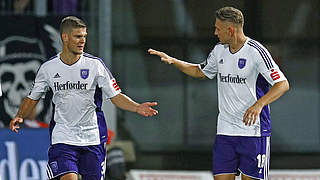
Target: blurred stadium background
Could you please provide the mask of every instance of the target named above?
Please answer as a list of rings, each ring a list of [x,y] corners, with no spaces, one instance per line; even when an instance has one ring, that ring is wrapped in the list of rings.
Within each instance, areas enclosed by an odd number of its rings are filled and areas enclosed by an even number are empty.
[[[150,48],[158,49],[178,58],[197,63],[203,62],[218,40],[214,35],[215,10],[224,6],[233,6],[242,10],[245,17],[244,31],[246,35],[263,43],[269,50],[289,80],[292,89],[278,101],[272,104],[271,169],[320,169],[320,79],[320,0],[290,0],[279,1],[275,0],[261,1],[237,0],[91,0],[0,0],[0,17],[1,21],[0,42],[0,72],[3,95],[0,99],[0,134],[0,170],[9,167],[9,148],[15,147],[9,142],[15,142],[19,151],[19,141],[6,128],[8,122],[16,112],[22,98],[27,95],[37,69],[41,63],[58,52],[61,47],[58,30],[61,19],[67,15],[75,15],[83,19],[88,24],[88,37],[85,51],[102,58],[113,73],[123,92],[139,102],[153,100],[158,102],[159,115],[153,118],[143,118],[135,114],[115,109],[109,102],[104,105],[105,113],[110,128],[116,132],[116,137],[113,143],[119,143],[127,155],[126,169],[172,170],[211,170],[212,147],[216,132],[217,100],[216,80],[197,80],[186,76],[174,68],[161,63],[157,57],[148,55],[146,51]],[[30,119],[29,127],[39,127],[35,121],[47,123],[50,115],[50,94],[43,101]],[[39,133],[40,129],[27,130],[30,135]],[[28,155],[22,154],[18,162],[23,160],[22,156],[28,159]],[[46,144],[47,138],[41,138]]]

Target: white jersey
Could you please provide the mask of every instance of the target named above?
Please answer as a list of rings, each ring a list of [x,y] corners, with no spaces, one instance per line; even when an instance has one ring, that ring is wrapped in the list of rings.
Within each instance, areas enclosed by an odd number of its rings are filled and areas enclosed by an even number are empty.
[[[50,123],[50,130],[51,144],[63,143],[71,145],[83,146],[92,145],[97,145],[106,141],[107,139],[107,128],[103,113],[101,109],[102,101],[102,93],[108,98],[112,98],[121,92],[121,91],[115,80],[110,72],[104,64],[102,60],[86,53],[83,53],[78,61],[72,65],[68,65],[62,62],[59,54],[41,65],[37,73],[33,87],[28,97],[35,100],[40,99],[43,94],[52,89],[53,95],[52,101],[53,107],[52,119]]]
[[[206,76],[211,79],[217,76],[218,92],[218,100],[219,112],[217,126],[217,134],[221,135],[240,136],[270,136],[271,130],[271,126],[269,106],[265,106],[262,111],[255,124],[250,126],[246,126],[243,121],[243,117],[247,109],[253,105],[258,99],[268,92],[269,86],[281,81],[286,80],[286,78],[272,58],[266,48],[256,41],[249,38],[248,37],[242,48],[237,53],[231,53],[229,49],[229,45],[217,44],[209,55],[206,63],[198,65],[199,67]]]

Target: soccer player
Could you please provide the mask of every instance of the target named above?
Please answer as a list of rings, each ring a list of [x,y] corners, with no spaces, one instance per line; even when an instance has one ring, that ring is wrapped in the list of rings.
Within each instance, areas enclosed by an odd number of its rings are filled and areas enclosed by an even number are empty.
[[[154,116],[159,112],[151,107],[158,104],[155,102],[147,102],[140,104],[134,101],[122,93],[114,78],[101,59],[83,52],[86,41],[87,31],[85,23],[77,17],[69,16],[62,20],[60,26],[60,31],[63,44],[62,52],[41,65],[37,73],[31,92],[23,101],[15,118],[11,120],[10,125],[11,130],[17,133],[19,128],[19,123],[22,123],[24,118],[29,114],[36,105],[39,100],[47,91],[52,90],[53,94],[52,102],[53,106],[53,113],[49,128],[51,145],[48,151],[48,155],[49,159],[47,167],[47,174],[49,179],[58,178],[62,180],[74,180],[78,179],[78,174],[82,174],[82,179],[87,180],[99,180],[104,179],[106,150],[104,145],[107,141],[107,128],[103,112],[101,108],[103,96],[110,98],[113,104],[120,108],[128,111],[135,112],[143,116]]]
[[[241,173],[242,179],[267,179],[269,168],[270,145],[271,125],[269,104],[276,100],[290,88],[287,80],[277,65],[273,60],[269,52],[258,42],[244,35],[243,28],[244,22],[244,18],[241,11],[232,7],[225,7],[216,11],[215,34],[219,38],[220,42],[215,46],[204,63],[200,64],[194,64],[179,60],[164,53],[153,49],[147,50],[151,54],[158,55],[162,61],[168,64],[172,64],[186,74],[198,78],[213,78],[217,75],[218,91],[218,100],[219,112],[217,124],[217,133],[213,153],[213,175],[216,180],[234,180],[237,173]],[[273,85],[270,89],[268,85]]]

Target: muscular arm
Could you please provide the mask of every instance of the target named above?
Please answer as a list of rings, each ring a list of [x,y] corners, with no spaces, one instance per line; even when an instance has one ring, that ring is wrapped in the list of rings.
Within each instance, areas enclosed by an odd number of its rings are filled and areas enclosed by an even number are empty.
[[[268,92],[263,96],[252,106],[248,109],[244,115],[244,116],[243,120],[245,124],[251,126],[249,125],[254,124],[261,111],[263,107],[275,101],[280,97],[287,91],[289,90],[289,84],[287,80],[285,80],[274,84]]]
[[[140,104],[134,101],[130,98],[124,94],[121,93],[111,98],[111,102],[118,107],[124,110],[135,112],[143,116],[152,116],[157,114],[158,112],[158,111],[151,108],[151,106],[156,106],[157,104],[157,102],[147,102]]]
[[[289,84],[287,80],[285,80],[274,84],[268,92],[268,93],[261,97],[257,102],[258,103],[259,103],[263,106],[267,105],[273,102],[282,96],[285,92],[289,90]]]
[[[160,60],[168,64],[172,64],[180,70],[186,74],[193,77],[198,78],[204,78],[206,77],[203,73],[199,68],[197,64],[194,64],[190,63],[180,60],[177,59],[167,55],[167,54],[156,50],[150,49],[148,51],[150,54],[157,55],[162,59]]]
[[[19,125],[16,123],[23,123],[23,119],[29,115],[35,107],[37,104],[39,100],[34,100],[27,97],[26,97],[21,104],[18,112],[15,118],[10,121],[10,129],[15,132],[17,133],[19,128]]]

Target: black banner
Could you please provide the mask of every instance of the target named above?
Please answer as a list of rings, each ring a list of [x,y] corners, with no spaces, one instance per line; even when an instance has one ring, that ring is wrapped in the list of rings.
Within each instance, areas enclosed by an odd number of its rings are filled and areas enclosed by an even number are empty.
[[[27,96],[29,92],[37,71],[41,64],[54,55],[61,51],[62,45],[58,28],[60,23],[61,17],[43,17],[43,18],[31,16],[0,16],[0,20],[2,23],[0,35],[0,74],[2,90],[2,96],[0,99],[0,127],[7,127],[10,121],[16,114],[23,98]],[[49,122],[51,113],[50,107],[51,93],[48,93],[44,98],[40,100],[34,112],[29,117],[25,119],[25,125],[29,127],[41,127],[46,125],[40,122]]]

